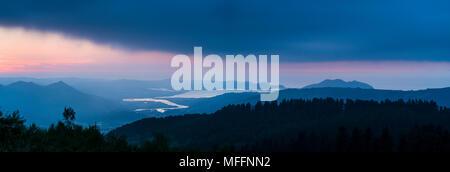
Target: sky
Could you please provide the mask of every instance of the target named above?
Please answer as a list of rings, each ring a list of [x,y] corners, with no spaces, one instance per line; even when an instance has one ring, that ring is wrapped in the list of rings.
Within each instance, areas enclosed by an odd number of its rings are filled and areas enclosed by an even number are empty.
[[[446,87],[450,85],[450,1],[446,0],[339,0],[317,0],[313,1],[299,0],[282,0],[278,1],[260,0],[198,0],[184,1],[180,0],[166,1],[84,0],[70,1],[48,0],[35,1],[31,0],[4,1],[0,7],[0,76],[7,77],[23,76],[38,77],[81,77],[118,79],[122,78],[152,80],[169,78],[174,70],[170,66],[170,59],[177,54],[193,54],[193,46],[202,46],[205,54],[279,54],[281,63],[281,83],[290,87],[300,87],[326,79],[360,80],[381,89],[400,89],[404,90]]]

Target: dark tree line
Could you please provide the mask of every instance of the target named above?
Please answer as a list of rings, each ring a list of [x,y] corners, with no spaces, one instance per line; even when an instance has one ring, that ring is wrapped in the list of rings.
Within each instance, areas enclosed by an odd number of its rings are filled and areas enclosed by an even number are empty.
[[[71,108],[66,108],[63,113],[64,120],[59,122],[55,125],[51,125],[48,129],[43,129],[33,125],[27,126],[24,119],[19,114],[19,112],[14,112],[10,114],[3,114],[0,110],[0,152],[160,152],[177,151],[174,149],[170,148],[167,138],[161,135],[156,135],[153,139],[138,147],[139,146],[130,145],[124,137],[117,137],[113,135],[104,135],[96,125],[85,128],[79,125],[75,124],[75,111]]]
[[[377,135],[373,133],[372,129],[361,130],[357,128],[350,130],[344,127],[340,127],[338,130],[338,134],[334,137],[329,137],[329,135],[319,135],[314,132],[307,133],[303,132],[299,134],[297,138],[287,141],[283,140],[265,139],[255,144],[246,145],[241,148],[237,148],[234,146],[225,146],[218,149],[214,149],[215,151],[232,152],[236,151],[243,152],[450,152],[450,134],[448,130],[439,126],[429,125],[418,126],[416,125],[408,130],[408,132],[403,134],[394,136],[387,128],[383,129],[381,134]]]

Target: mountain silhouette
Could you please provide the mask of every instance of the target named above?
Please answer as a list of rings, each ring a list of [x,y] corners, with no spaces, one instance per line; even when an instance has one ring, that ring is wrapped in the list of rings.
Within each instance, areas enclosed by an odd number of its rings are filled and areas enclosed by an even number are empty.
[[[140,97],[147,98],[169,96],[180,94],[185,92],[183,91],[175,91],[171,90],[170,80],[158,80],[154,81],[136,80],[129,80],[123,79],[117,80],[95,79],[71,78],[46,78],[42,79],[34,78],[0,78],[0,84],[4,85],[15,84],[19,82],[23,83],[24,82],[32,83],[40,85],[59,85],[65,87],[64,85],[72,87],[81,92],[115,101],[119,103],[124,99],[129,98]]]
[[[58,82],[45,86],[40,85],[30,82],[19,81],[5,86],[0,86],[0,106],[1,110],[10,112],[19,110],[24,117],[26,118],[28,123],[35,123],[40,126],[44,127],[61,119],[61,114],[65,107],[71,107],[77,110],[77,121],[81,124],[95,124],[93,123],[103,124],[112,118],[111,114],[120,111],[125,111],[121,104],[102,98],[84,93],[77,90],[63,82]],[[125,121],[131,121],[139,118],[126,114],[127,118],[133,118]]]
[[[310,85],[304,87],[305,89],[314,88],[353,88],[370,89],[374,89],[371,85],[362,82],[356,81],[347,82],[340,79],[331,80],[327,79],[319,83]]]

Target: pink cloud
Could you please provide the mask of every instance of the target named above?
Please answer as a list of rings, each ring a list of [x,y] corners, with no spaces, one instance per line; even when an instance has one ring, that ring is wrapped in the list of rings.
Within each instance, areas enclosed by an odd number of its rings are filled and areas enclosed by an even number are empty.
[[[135,66],[146,66],[150,71],[153,67],[157,67],[163,65],[168,65],[173,54],[165,52],[151,51],[129,51],[112,47],[108,45],[97,44],[87,40],[70,38],[57,33],[45,33],[34,31],[26,30],[19,28],[6,28],[0,27],[0,73],[31,72],[94,72],[99,71],[108,72],[127,72],[136,70]],[[122,70],[120,71],[110,71],[112,70]]]

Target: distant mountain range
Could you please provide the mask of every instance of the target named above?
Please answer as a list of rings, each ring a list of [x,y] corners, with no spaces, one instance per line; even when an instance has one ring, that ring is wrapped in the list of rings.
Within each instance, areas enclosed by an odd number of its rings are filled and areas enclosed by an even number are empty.
[[[28,78],[0,78],[0,84],[7,85],[18,81],[31,82],[40,85],[48,85],[60,81],[64,82],[78,90],[85,93],[93,95],[98,96],[119,102],[125,98],[148,98],[166,96],[171,96],[182,93],[184,92],[176,92],[171,90],[170,80],[147,81],[135,80],[124,80],[126,79],[118,80],[90,79],[74,78],[50,78],[46,79]]]
[[[188,92],[186,91],[176,91],[172,89],[171,82],[170,80],[157,80],[153,81],[141,80],[130,80],[124,79],[116,80],[94,79],[72,78],[48,78],[44,79],[32,78],[27,78],[0,78],[0,85],[8,85],[20,81],[27,82],[31,82],[40,85],[48,85],[57,82],[61,81],[69,85],[82,92],[93,95],[109,99],[120,103],[122,99],[133,98],[145,98],[166,97],[178,95]],[[248,89],[249,82],[245,82],[246,89]],[[284,86],[280,85],[280,89],[284,89]],[[226,84],[224,81],[224,89]],[[191,83],[194,84],[193,80]],[[237,85],[237,82],[234,83]]]
[[[62,119],[62,113],[65,107],[71,107],[75,109],[77,113],[77,122],[85,125],[97,123],[99,125],[106,125],[105,128],[120,125],[127,121],[131,122],[134,120],[140,119],[137,114],[127,113],[126,108],[119,103],[95,96],[83,93],[62,82],[55,83],[45,86],[38,85],[34,83],[20,81],[4,86],[0,84],[0,107],[2,111],[8,111],[10,112],[19,110],[24,117],[28,120],[27,123],[35,123],[39,126],[47,126]]]
[[[436,102],[441,106],[450,107],[450,88],[435,89],[431,89],[415,91],[380,90],[374,89],[348,88],[333,88],[319,88],[297,89],[289,89],[281,90],[278,102],[287,99],[298,99],[329,98],[341,99],[364,100],[374,100],[378,101],[389,100],[395,101],[400,99],[407,100],[411,99],[418,100],[431,100]],[[189,109],[182,109],[165,112],[169,115],[177,115],[197,113],[212,113],[230,104],[239,104],[250,103],[254,104],[260,100],[260,93],[251,93],[247,92],[245,93],[229,93],[212,98],[194,99],[169,99],[169,100],[178,104],[189,106]]]
[[[353,88],[370,89],[374,89],[371,85],[362,82],[356,81],[347,82],[340,79],[335,79],[337,80],[325,80],[319,83],[310,85],[304,87],[305,89],[312,88]]]

